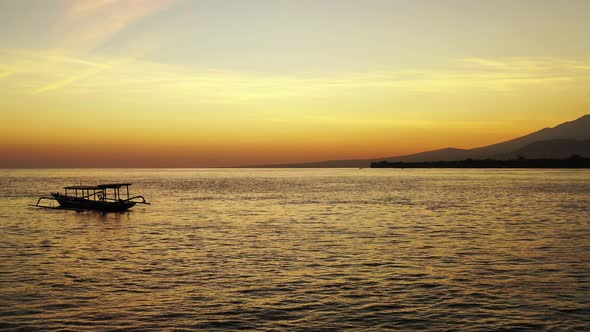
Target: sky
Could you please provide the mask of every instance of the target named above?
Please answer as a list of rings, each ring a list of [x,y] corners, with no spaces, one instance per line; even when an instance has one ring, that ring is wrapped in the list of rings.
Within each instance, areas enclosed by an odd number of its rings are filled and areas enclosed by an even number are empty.
[[[590,114],[590,19],[590,0],[571,0],[215,0],[0,0],[0,167],[207,167],[387,157],[449,147],[470,148],[496,143]]]

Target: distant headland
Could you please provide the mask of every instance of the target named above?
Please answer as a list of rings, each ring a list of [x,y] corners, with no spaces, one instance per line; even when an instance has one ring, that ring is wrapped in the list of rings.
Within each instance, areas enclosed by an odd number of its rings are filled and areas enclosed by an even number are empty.
[[[552,164],[559,164],[563,160],[567,160],[575,154],[583,159],[590,158],[590,113],[572,121],[563,123],[551,128],[545,128],[525,136],[492,145],[470,149],[448,148],[418,153],[412,155],[356,160],[337,160],[289,164],[245,166],[255,168],[357,168],[371,167],[373,163],[385,162],[392,164],[403,162],[406,168],[410,163],[426,165],[426,163],[442,165],[484,165],[487,159],[488,165],[501,165],[526,165],[530,165],[525,167],[537,167],[533,165]],[[519,161],[519,156],[526,159]],[[550,162],[546,160],[554,160]]]

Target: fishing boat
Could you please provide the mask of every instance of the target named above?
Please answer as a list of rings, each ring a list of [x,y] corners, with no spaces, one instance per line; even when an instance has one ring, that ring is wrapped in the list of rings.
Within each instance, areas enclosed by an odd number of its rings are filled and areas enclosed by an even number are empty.
[[[36,204],[31,206],[46,208],[55,208],[77,210],[93,210],[105,212],[123,212],[138,204],[145,204],[150,205],[143,196],[130,196],[129,189],[130,183],[109,183],[107,184],[101,184],[94,186],[79,185],[63,187],[65,193],[53,193],[49,196],[43,196],[39,198]],[[41,204],[41,201],[57,201],[58,206]]]

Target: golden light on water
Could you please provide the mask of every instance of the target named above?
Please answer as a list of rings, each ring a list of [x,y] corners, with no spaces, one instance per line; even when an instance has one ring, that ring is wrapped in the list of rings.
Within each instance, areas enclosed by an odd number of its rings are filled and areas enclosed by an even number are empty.
[[[590,237],[586,205],[590,180],[587,170],[497,170],[301,169],[95,169],[25,170],[0,170],[0,205],[2,244],[0,251],[4,268],[0,304],[10,309],[3,312],[4,327],[35,329],[131,328],[144,330],[187,329],[267,330],[279,326],[294,330],[339,329],[445,330],[458,329],[583,330],[587,322],[584,306],[588,298],[587,250]],[[133,181],[132,192],[146,196],[153,205],[137,206],[127,213],[80,212],[29,208],[34,193],[54,192],[66,184],[95,184],[104,179]]]

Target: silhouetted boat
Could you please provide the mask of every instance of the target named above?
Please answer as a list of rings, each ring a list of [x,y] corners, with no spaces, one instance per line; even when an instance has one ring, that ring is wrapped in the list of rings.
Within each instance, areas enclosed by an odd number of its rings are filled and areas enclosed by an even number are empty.
[[[51,193],[51,196],[44,196],[40,197],[36,204],[31,206],[47,208],[56,208],[78,210],[94,210],[106,212],[120,212],[125,211],[138,204],[149,204],[143,196],[136,196],[130,197],[129,190],[130,183],[112,183],[108,184],[101,184],[94,186],[89,186],[81,185],[64,187],[66,194],[55,193]],[[60,206],[53,206],[39,205],[42,200],[48,200],[57,201]],[[121,188],[125,188],[126,195],[123,199],[121,193]],[[70,190],[70,195],[67,194]]]

